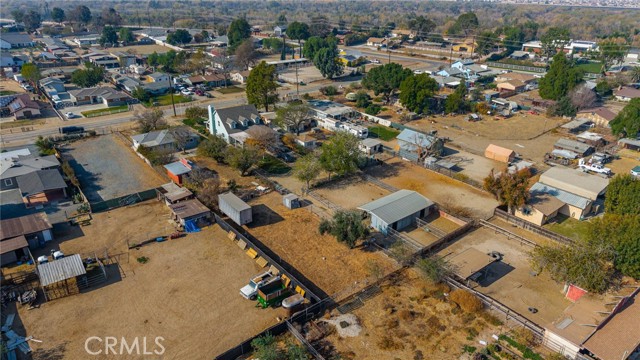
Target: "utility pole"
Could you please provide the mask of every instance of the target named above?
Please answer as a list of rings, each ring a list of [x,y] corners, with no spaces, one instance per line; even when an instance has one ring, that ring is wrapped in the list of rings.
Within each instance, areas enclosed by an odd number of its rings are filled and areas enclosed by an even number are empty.
[[[453,53],[453,46],[451,46],[450,57],[449,65],[451,66],[452,65]]]
[[[296,61],[296,90],[297,100],[299,100],[299,88],[298,71],[298,61]]]
[[[283,44],[282,45],[281,60],[286,60],[286,43],[285,36],[287,36],[283,33],[281,36]]]
[[[475,45],[476,44],[475,39],[475,34],[472,38],[472,45],[471,58],[473,58],[474,57]]]
[[[171,98],[173,110],[174,116],[177,116],[175,105],[174,96],[173,77],[169,77],[170,83],[170,88]]]

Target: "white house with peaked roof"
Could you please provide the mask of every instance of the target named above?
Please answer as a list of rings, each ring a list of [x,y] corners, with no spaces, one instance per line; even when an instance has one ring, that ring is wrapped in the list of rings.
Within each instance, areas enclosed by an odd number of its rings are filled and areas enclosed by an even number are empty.
[[[242,105],[218,110],[213,105],[209,105],[208,110],[209,118],[207,124],[207,128],[210,134],[222,137],[229,144],[243,143],[245,139],[251,136],[245,132],[249,127],[255,125],[264,125],[264,122],[259,112],[254,105]]]

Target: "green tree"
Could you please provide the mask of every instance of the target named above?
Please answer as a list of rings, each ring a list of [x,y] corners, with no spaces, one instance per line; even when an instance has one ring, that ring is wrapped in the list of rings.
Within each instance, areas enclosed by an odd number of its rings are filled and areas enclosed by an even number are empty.
[[[490,53],[495,50],[496,46],[498,43],[498,39],[494,32],[490,31],[483,31],[476,39],[477,46],[475,48],[475,52],[481,56],[486,55]]]
[[[167,42],[172,45],[187,44],[191,42],[192,38],[191,34],[188,31],[184,29],[177,29],[177,30],[171,33],[167,36]]]
[[[204,108],[199,106],[192,106],[185,109],[185,117],[189,119],[202,119],[207,117],[208,116],[207,109]]]
[[[259,162],[260,158],[260,152],[255,148],[250,146],[246,146],[241,148],[233,147],[228,147],[226,154],[226,161],[230,166],[239,171],[241,176],[246,176],[251,168]]]
[[[288,25],[286,32],[287,36],[293,40],[297,40],[300,50],[300,57],[302,57],[302,50],[301,41],[308,39],[310,35],[309,30],[309,26],[305,23],[294,21]]]
[[[605,210],[607,214],[630,215],[640,215],[640,180],[638,180],[629,174],[622,174],[614,177],[609,183],[605,199]]]
[[[602,62],[602,67],[601,72],[603,73],[611,66],[617,63],[621,63],[624,59],[627,53],[630,45],[623,41],[617,41],[613,39],[607,39],[598,43],[599,53],[599,57]]]
[[[37,11],[31,10],[25,14],[24,15],[22,19],[23,24],[24,22],[25,29],[29,32],[33,32],[41,26],[41,24],[42,20],[40,15]]]
[[[630,137],[635,137],[640,130],[640,98],[635,98],[630,101],[610,123],[612,132],[616,135],[624,135]]]
[[[318,37],[310,37],[306,40],[302,51],[305,58],[312,60],[315,59],[316,54],[322,49],[331,47],[336,45],[334,44],[329,44],[329,41],[323,38]]]
[[[105,72],[104,68],[92,64],[87,62],[84,69],[77,70],[73,72],[71,78],[71,82],[81,87],[92,87],[98,84],[103,81]]]
[[[298,159],[294,165],[293,172],[295,178],[299,180],[304,182],[306,187],[304,189],[307,193],[310,189],[310,183],[318,177],[322,168],[322,166],[316,155],[312,153],[310,153]]]
[[[448,29],[448,34],[458,34],[462,33],[466,36],[475,31],[479,26],[479,22],[476,14],[472,12],[468,12],[460,15],[457,19],[455,23]]]
[[[558,100],[565,96],[578,84],[582,81],[582,71],[574,66],[574,64],[568,60],[563,52],[560,52],[553,57],[553,61],[547,73],[539,82],[539,93],[542,98],[547,99]]]
[[[49,137],[45,138],[40,135],[37,139],[35,143],[36,147],[37,147],[40,155],[51,155],[55,154],[54,144]]]
[[[400,101],[407,109],[416,113],[421,114],[428,109],[430,100],[438,90],[439,87],[437,82],[426,74],[421,74],[407,77],[400,85]]]
[[[362,214],[358,211],[347,211],[341,210],[336,212],[331,220],[322,220],[319,226],[319,232],[323,235],[327,233],[335,237],[340,242],[346,243],[350,248],[354,248],[359,240],[365,239],[369,234],[369,230],[363,222],[362,219]]]
[[[291,131],[291,128],[298,136],[303,125],[310,117],[310,108],[307,104],[293,102],[283,107],[279,107],[276,111],[276,124],[287,131]]]
[[[370,102],[369,95],[363,90],[359,90],[356,94],[355,100],[357,108],[365,108],[369,106]]]
[[[463,113],[467,111],[469,106],[466,98],[467,89],[464,81],[461,81],[456,89],[453,94],[448,95],[445,101],[445,113]]]
[[[265,335],[252,340],[251,345],[254,351],[253,356],[262,360],[279,360],[280,356],[277,343],[275,337],[268,333]]]
[[[198,145],[197,152],[198,156],[202,156],[207,157],[214,159],[218,163],[224,163],[226,159],[226,152],[228,144],[226,142],[223,137],[211,135],[207,138]]]
[[[408,21],[408,28],[416,32],[415,39],[420,40],[426,39],[430,33],[434,31],[437,25],[434,21],[423,16],[418,16]]]
[[[246,94],[249,103],[259,107],[264,107],[267,112],[269,111],[269,105],[275,103],[278,98],[276,90],[278,85],[275,83],[276,69],[274,65],[268,65],[263,61],[252,69],[247,79]]]
[[[91,21],[92,17],[92,15],[90,10],[87,6],[81,5],[79,5],[71,11],[70,16],[69,15],[70,20],[74,21],[82,25],[86,25],[87,24]]]
[[[383,94],[383,95],[388,102],[392,94],[397,90],[398,90],[402,82],[407,78],[413,75],[412,71],[407,68],[403,68],[401,64],[391,63],[372,68],[365,76],[362,81],[362,85],[366,88],[374,91],[375,95]]]
[[[548,58],[556,53],[556,49],[563,49],[569,42],[571,37],[570,32],[567,28],[561,27],[550,27],[547,31],[540,39],[542,48],[542,53]],[[555,62],[555,56],[554,59]]]
[[[229,27],[227,31],[227,35],[229,40],[228,46],[230,51],[233,52],[244,40],[249,38],[251,34],[251,27],[247,20],[243,18],[238,18],[233,20]]]
[[[553,115],[558,116],[563,116],[574,117],[577,112],[577,108],[572,102],[569,96],[565,96],[560,98],[556,104],[552,107],[550,109]]]
[[[344,175],[354,173],[358,168],[362,154],[358,147],[359,143],[359,139],[355,136],[345,131],[341,131],[335,133],[328,142],[321,147],[320,161],[324,170],[328,172],[330,177],[333,172],[339,175]]]
[[[118,36],[116,30],[111,26],[105,26],[103,29],[102,34],[99,40],[99,43],[101,46],[117,44],[118,38]]]
[[[24,11],[19,9],[16,9],[11,11],[11,14],[14,20],[18,23],[22,23],[25,14]]]
[[[145,102],[149,100],[150,99],[150,95],[145,89],[140,86],[138,86],[131,92],[132,97],[140,101],[141,102]]]
[[[503,28],[503,36],[504,34],[503,44],[507,49],[511,53],[521,48],[521,44],[525,41],[525,34],[520,26],[511,26]],[[481,45],[478,43],[478,47]]]
[[[33,86],[34,88],[37,86],[37,82],[41,79],[41,74],[39,69],[35,64],[31,63],[27,63],[22,66],[21,70],[21,74],[25,80],[29,81]]]
[[[53,21],[60,23],[63,22],[66,18],[64,10],[58,7],[54,7],[51,12],[51,16]]]
[[[598,244],[598,239],[602,239],[608,245],[612,245],[615,252],[613,262],[616,270],[624,275],[632,277],[636,279],[640,279],[640,215],[637,213],[638,203],[635,203],[635,209],[631,209],[631,213],[627,214],[606,214],[601,218],[596,218],[589,222],[589,240],[593,243]],[[636,200],[640,197],[637,185],[634,190]],[[639,183],[639,180],[632,180]]]
[[[601,97],[608,96],[612,94],[612,88],[610,84],[605,80],[604,79],[599,81],[598,81],[595,88],[596,93]]]
[[[636,66],[629,70],[628,74],[631,82],[635,83],[639,83],[640,81],[640,66]]]
[[[134,38],[133,33],[130,28],[128,28],[124,27],[119,30],[119,40],[126,44],[134,41]]]
[[[489,174],[484,180],[483,186],[485,190],[493,194],[502,205],[507,205],[509,214],[513,214],[515,212],[515,208],[524,205],[529,197],[528,186],[528,182],[531,175],[530,171],[528,169],[522,170],[516,173],[511,173],[504,171],[499,174],[495,174],[493,168]]]
[[[337,46],[334,45],[333,47],[329,47],[321,49],[316,53],[313,62],[316,67],[325,78],[331,79],[336,76],[342,74],[343,70],[343,65],[338,59],[338,51]]]

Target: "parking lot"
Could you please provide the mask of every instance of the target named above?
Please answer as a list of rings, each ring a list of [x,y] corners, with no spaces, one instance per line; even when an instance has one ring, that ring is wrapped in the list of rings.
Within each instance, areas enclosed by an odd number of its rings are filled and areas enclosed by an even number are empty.
[[[164,179],[140,158],[119,138],[115,135],[111,134],[74,142],[61,149],[62,153],[73,157],[70,162],[80,182],[83,191],[90,202],[97,202],[111,199],[156,187],[168,181]]]
[[[276,323],[276,317],[284,317],[284,309],[255,309],[255,303],[240,296],[239,289],[262,269],[231,241],[227,238],[226,233],[216,225],[204,228],[198,233],[191,233],[184,237],[159,243],[154,242],[137,250],[127,250],[126,240],[138,240],[159,234],[168,235],[173,227],[168,223],[169,211],[163,203],[152,200],[136,205],[95,214],[91,225],[79,228],[58,242],[65,254],[98,252],[100,257],[106,247],[118,260],[123,269],[120,279],[111,277],[110,283],[83,293],[45,303],[38,309],[29,311],[26,307],[20,308],[19,315],[27,336],[31,335],[42,341],[29,344],[34,350],[34,359],[84,359],[88,356],[84,348],[86,339],[91,336],[125,338],[129,341],[146,336],[150,350],[155,349],[154,338],[161,335],[166,351],[162,357],[168,359],[209,359]],[[147,263],[139,263],[137,258],[147,257]]]

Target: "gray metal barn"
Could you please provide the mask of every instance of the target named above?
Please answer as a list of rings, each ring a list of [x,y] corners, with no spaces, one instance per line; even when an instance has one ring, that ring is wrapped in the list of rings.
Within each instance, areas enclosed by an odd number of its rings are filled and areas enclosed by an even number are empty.
[[[396,192],[384,197],[358,207],[358,209],[363,210],[370,214],[371,218],[371,226],[382,233],[386,234],[389,228],[396,230],[401,230],[412,224],[416,218],[421,218],[428,215],[436,206],[433,202],[415,191],[405,190],[400,190]]]
[[[219,195],[219,206],[221,211],[234,221],[237,225],[244,225],[252,222],[252,210],[251,206],[247,204],[238,197],[230,192]]]

